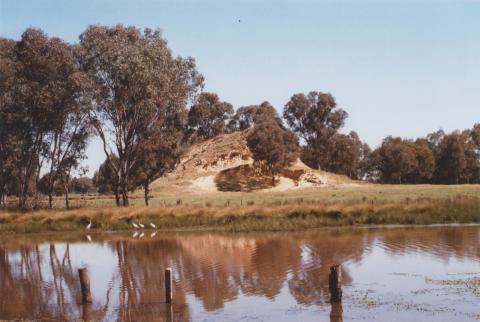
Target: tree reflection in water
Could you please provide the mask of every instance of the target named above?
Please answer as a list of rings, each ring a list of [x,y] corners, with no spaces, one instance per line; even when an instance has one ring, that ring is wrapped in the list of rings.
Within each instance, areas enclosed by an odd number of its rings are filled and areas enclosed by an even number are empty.
[[[410,251],[425,252],[446,260],[452,257],[480,258],[479,250],[471,241],[477,237],[478,228],[464,229],[443,228],[439,229],[321,230],[297,233],[269,233],[247,234],[204,233],[171,234],[149,240],[136,240],[117,235],[110,236],[98,235],[93,237],[101,247],[71,238],[57,242],[25,239],[5,240],[0,245],[0,318],[5,319],[73,320],[162,321],[191,321],[191,294],[201,303],[204,310],[211,312],[224,308],[225,304],[246,295],[254,295],[274,300],[286,287],[291,297],[300,305],[326,307],[330,311],[328,284],[329,266],[339,263],[358,263],[374,245],[379,245],[389,254],[402,254]],[[85,264],[90,268],[95,260],[112,270],[108,280],[91,271],[94,303],[85,307],[79,304],[80,290],[77,270],[82,264],[76,257],[86,251],[92,254]],[[173,306],[166,305],[164,295],[164,270],[167,266],[173,268]],[[352,281],[345,264],[342,272],[344,285],[349,285]],[[334,316],[332,321],[342,321],[341,308],[332,311]],[[117,262],[107,261],[112,255]]]

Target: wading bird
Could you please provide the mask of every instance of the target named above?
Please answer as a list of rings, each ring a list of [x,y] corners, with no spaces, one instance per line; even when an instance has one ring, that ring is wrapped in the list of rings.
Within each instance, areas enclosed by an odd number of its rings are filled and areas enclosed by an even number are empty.
[[[137,223],[132,222],[133,227],[137,229],[140,227],[136,224]]]
[[[138,223],[138,224],[143,230],[144,226],[142,223]]]
[[[90,217],[90,222],[89,223],[86,227],[87,231],[88,230],[90,229],[92,225],[92,221]]]
[[[151,223],[150,222],[150,227],[154,228],[152,229],[157,229],[157,226],[155,224]]]

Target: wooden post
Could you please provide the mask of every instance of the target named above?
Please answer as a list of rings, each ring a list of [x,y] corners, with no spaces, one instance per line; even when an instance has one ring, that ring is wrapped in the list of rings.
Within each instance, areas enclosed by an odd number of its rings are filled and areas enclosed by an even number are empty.
[[[171,303],[172,299],[172,272],[171,268],[166,268],[165,271],[165,293],[166,303]]]
[[[92,321],[91,315],[92,309],[92,304],[90,303],[84,303],[86,304],[82,304],[82,321],[87,322]]]
[[[343,311],[342,304],[340,303],[332,303],[331,306],[330,318],[330,322],[343,322]]]
[[[341,303],[342,296],[341,283],[341,266],[339,265],[335,265],[330,267],[329,284],[329,289],[331,297],[330,300],[331,303]]]
[[[78,270],[80,281],[82,297],[82,302],[83,304],[88,303],[92,303],[92,298],[90,288],[90,283],[89,276],[87,268],[82,268]]]
[[[166,322],[174,322],[173,311],[171,303],[167,303],[166,306]]]

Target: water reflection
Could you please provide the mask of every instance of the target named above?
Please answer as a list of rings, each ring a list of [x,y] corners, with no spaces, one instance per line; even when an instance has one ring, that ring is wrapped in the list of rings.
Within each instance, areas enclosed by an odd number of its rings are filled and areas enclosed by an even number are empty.
[[[221,233],[148,234],[141,240],[137,236],[115,235],[57,236],[53,239],[38,237],[23,239],[4,239],[0,244],[0,319],[74,320],[79,319],[99,321],[188,321],[194,319],[195,312],[234,312],[231,304],[252,297],[265,299],[270,303],[293,301],[302,308],[324,308],[332,321],[342,321],[342,306],[330,307],[328,285],[329,266],[343,262],[343,284],[349,287],[354,281],[351,269],[359,265],[376,249],[381,249],[391,258],[398,258],[412,253],[428,255],[436,260],[448,261],[454,258],[478,261],[480,254],[478,245],[479,227],[448,228],[417,229],[321,230],[298,233],[231,234]],[[94,302],[90,305],[80,305],[80,289],[77,269],[83,266],[89,267]],[[163,291],[165,267],[173,267],[173,306],[166,305]],[[269,316],[269,306],[256,309]]]

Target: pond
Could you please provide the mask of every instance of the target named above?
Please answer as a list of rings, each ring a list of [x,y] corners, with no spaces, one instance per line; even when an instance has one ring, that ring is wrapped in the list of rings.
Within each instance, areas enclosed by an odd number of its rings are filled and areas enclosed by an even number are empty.
[[[172,233],[148,231],[118,234],[108,233],[40,235],[1,237],[0,242],[0,319],[64,320],[125,321],[400,321],[480,321],[480,226],[445,226],[436,227],[348,229],[323,229],[298,232],[264,233],[180,232]],[[343,297],[342,306],[330,306],[328,282],[329,266],[341,263]],[[93,303],[82,306],[78,269],[84,267],[89,271]],[[166,267],[172,267],[173,285],[173,305],[165,304],[164,273]]]

